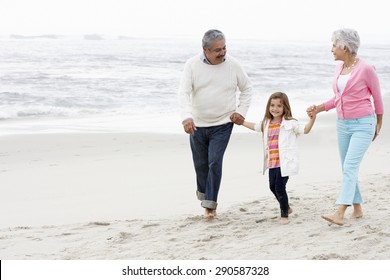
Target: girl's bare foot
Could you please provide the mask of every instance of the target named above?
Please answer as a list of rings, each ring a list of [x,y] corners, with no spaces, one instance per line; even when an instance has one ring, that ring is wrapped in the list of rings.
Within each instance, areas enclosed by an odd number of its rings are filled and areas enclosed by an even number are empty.
[[[332,215],[325,216],[321,216],[321,217],[329,222],[334,223],[332,224],[340,225],[340,226],[344,225],[344,221],[343,217],[339,217],[341,216],[337,212]]]
[[[289,223],[290,222],[287,217],[281,217],[280,221],[279,222],[280,224],[285,225]]]

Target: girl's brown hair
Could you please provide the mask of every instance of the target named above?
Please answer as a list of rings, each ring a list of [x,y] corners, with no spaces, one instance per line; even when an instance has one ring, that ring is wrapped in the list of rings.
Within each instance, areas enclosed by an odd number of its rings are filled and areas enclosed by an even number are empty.
[[[271,95],[267,103],[265,114],[262,122],[261,129],[263,133],[266,122],[273,119],[273,117],[270,112],[270,108],[271,100],[274,99],[280,99],[283,106],[283,113],[282,117],[286,120],[288,120],[293,119],[292,114],[291,108],[288,97],[285,93],[281,92],[276,92],[272,94]]]

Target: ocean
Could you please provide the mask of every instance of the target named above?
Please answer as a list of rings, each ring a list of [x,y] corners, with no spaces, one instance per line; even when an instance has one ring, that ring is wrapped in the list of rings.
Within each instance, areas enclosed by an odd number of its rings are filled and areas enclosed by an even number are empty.
[[[58,36],[30,38],[13,36],[9,38],[0,38],[0,134],[32,133],[81,132],[139,132],[182,133],[182,129],[177,100],[177,92],[185,60],[201,52],[201,39],[163,38],[156,39],[142,38],[116,38],[106,39],[99,37],[62,37]],[[276,42],[249,40],[228,40],[227,45],[228,53],[241,62],[253,83],[254,90],[253,101],[246,119],[256,122],[262,118],[268,96],[275,91],[282,91],[288,94],[292,108],[293,116],[300,118],[306,118],[305,110],[308,106],[327,100],[333,96],[331,85],[335,64],[331,51],[331,43],[309,42]],[[375,65],[380,80],[383,95],[388,95],[390,91],[390,44],[362,44],[358,56]]]

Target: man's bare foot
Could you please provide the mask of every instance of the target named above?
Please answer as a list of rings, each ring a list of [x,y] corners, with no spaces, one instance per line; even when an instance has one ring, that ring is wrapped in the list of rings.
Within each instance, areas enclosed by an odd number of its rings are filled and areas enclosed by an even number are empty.
[[[280,221],[279,222],[280,224],[285,225],[289,223],[290,222],[287,217],[281,217]]]
[[[342,217],[339,216],[337,212],[335,214],[327,216],[320,216],[327,221],[337,225],[341,225],[340,226],[344,225],[344,221]]]
[[[288,213],[289,215],[293,213],[293,210],[290,206],[288,209]]]
[[[216,210],[214,209],[205,208],[205,210],[204,217],[210,219],[211,219],[215,218],[216,214]]]

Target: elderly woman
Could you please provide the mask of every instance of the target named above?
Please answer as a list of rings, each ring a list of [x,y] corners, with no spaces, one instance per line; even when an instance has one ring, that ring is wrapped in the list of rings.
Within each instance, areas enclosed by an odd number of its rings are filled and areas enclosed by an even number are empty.
[[[336,108],[338,117],[337,124],[338,144],[342,167],[343,179],[340,193],[336,202],[338,206],[337,210],[334,214],[322,216],[322,218],[332,223],[339,225],[343,225],[345,212],[348,207],[353,205],[353,212],[350,218],[353,219],[361,218],[363,214],[361,206],[362,200],[359,188],[358,179],[358,175],[359,167],[364,155],[370,144],[379,134],[382,126],[383,106],[380,87],[377,75],[374,67],[362,59],[356,56],[360,43],[359,35],[355,30],[349,29],[342,29],[334,31],[332,38],[333,45],[331,50],[336,61],[343,61],[336,66],[333,83],[334,96],[329,100],[322,104],[308,108],[308,115],[311,116],[314,110],[318,113]]]

